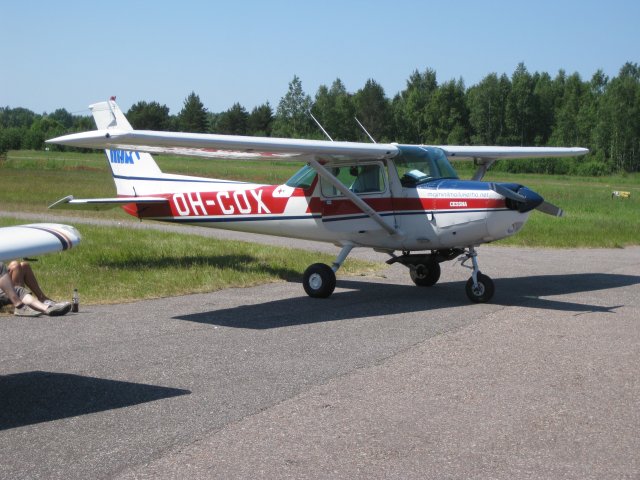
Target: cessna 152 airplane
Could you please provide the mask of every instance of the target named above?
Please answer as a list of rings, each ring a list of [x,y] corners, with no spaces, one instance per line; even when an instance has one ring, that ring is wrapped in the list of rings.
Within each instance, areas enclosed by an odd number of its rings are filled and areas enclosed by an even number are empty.
[[[68,225],[47,223],[37,223],[33,224],[21,225],[0,228],[0,261],[5,261],[17,258],[35,256],[52,252],[68,250],[80,242],[81,234],[73,227]]]
[[[89,148],[104,148],[116,187],[118,198],[78,199],[68,195],[49,208],[101,209],[118,206],[137,218],[182,223],[333,243],[342,248],[332,266],[316,263],[306,270],[303,277],[304,290],[312,297],[328,297],[334,292],[337,271],[354,247],[367,247],[389,254],[389,264],[398,262],[408,267],[411,279],[417,286],[432,286],[440,279],[440,263],[462,257],[472,273],[466,285],[466,294],[473,302],[487,302],[492,298],[494,287],[492,280],[480,272],[476,249],[478,245],[511,236],[520,231],[533,210],[561,217],[562,211],[525,186],[509,183],[490,183],[481,181],[488,168],[498,159],[575,156],[587,153],[585,148],[461,146],[432,146],[324,141],[134,130],[113,99],[90,106],[98,130],[53,138],[50,143]],[[163,173],[149,153],[164,153],[234,159],[285,159],[307,163],[283,185],[265,185]],[[474,160],[479,167],[471,180],[460,180],[448,158]]]

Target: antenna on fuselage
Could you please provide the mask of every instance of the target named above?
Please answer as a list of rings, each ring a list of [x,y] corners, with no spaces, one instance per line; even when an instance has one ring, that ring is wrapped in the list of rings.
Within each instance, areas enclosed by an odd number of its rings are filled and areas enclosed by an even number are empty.
[[[358,119],[357,117],[354,117],[356,121],[361,128],[364,132],[370,139],[374,144],[378,144],[377,143],[375,140],[369,133],[363,125]]]
[[[311,110],[308,110],[308,113],[324,134],[329,140],[333,142],[334,141],[332,138],[323,127],[321,124],[315,117],[311,112]]]

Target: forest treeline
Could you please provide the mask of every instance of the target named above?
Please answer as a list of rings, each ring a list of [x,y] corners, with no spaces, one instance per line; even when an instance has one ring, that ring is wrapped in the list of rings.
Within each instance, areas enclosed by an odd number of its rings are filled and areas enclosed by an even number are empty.
[[[125,113],[135,129],[165,130],[299,138],[324,138],[323,134],[307,112],[311,111],[334,140],[370,141],[354,119],[356,116],[376,141],[420,144],[566,146],[581,146],[591,149],[588,157],[557,160],[502,162],[502,169],[523,172],[593,175],[640,171],[640,66],[629,62],[622,66],[617,76],[610,78],[599,69],[588,81],[576,73],[569,75],[561,70],[553,77],[547,73],[530,73],[524,64],[519,64],[512,75],[489,73],[476,85],[466,88],[462,79],[438,83],[435,70],[414,71],[407,81],[405,89],[390,98],[376,81],[371,79],[355,93],[347,91],[342,81],[337,79],[329,86],[321,85],[313,98],[304,91],[300,78],[295,75],[275,110],[268,102],[249,110],[237,102],[224,112],[210,113],[194,91],[186,97],[181,111],[172,116],[167,106],[155,101],[138,101]],[[69,133],[95,129],[91,116],[74,115],[61,108],[49,114],[36,114],[26,108],[0,108],[0,153],[15,149],[43,149],[45,139]],[[65,147],[50,146],[61,151]]]

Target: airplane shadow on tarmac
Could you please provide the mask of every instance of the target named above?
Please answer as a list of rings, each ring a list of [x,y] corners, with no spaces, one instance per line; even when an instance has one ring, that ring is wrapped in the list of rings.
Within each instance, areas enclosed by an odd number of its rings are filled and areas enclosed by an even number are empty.
[[[312,299],[301,293],[300,297],[284,299],[232,308],[172,317],[177,319],[220,326],[249,329],[269,329],[323,322],[416,312],[426,312],[446,308],[462,308],[472,306],[465,295],[465,282],[444,282],[429,288],[343,279],[338,279],[336,292],[328,299]],[[490,305],[515,306],[581,313],[598,312],[613,312],[624,305],[613,305],[607,306],[578,303],[566,300],[543,298],[554,296],[610,289],[640,284],[640,275],[593,274],[546,275],[495,279],[496,293]]]
[[[27,372],[0,376],[0,431],[55,420],[120,408],[172,397],[190,394],[192,392],[186,390],[82,376],[70,374],[37,371]]]

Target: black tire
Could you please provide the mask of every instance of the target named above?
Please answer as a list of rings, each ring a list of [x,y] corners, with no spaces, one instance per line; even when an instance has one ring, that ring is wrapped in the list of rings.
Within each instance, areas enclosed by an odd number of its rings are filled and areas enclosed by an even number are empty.
[[[423,287],[429,287],[435,285],[439,280],[441,273],[441,269],[439,263],[435,261],[430,261],[423,263],[409,266],[411,280],[418,286]]]
[[[486,303],[493,297],[495,289],[494,284],[491,278],[481,273],[478,273],[477,280],[478,284],[477,288],[474,288],[473,280],[472,276],[466,283],[466,294],[471,301],[477,303]]]
[[[307,268],[303,277],[303,286],[305,291],[310,297],[317,298],[328,298],[333,292],[336,285],[336,276],[333,270],[328,265],[320,263],[316,263]]]

